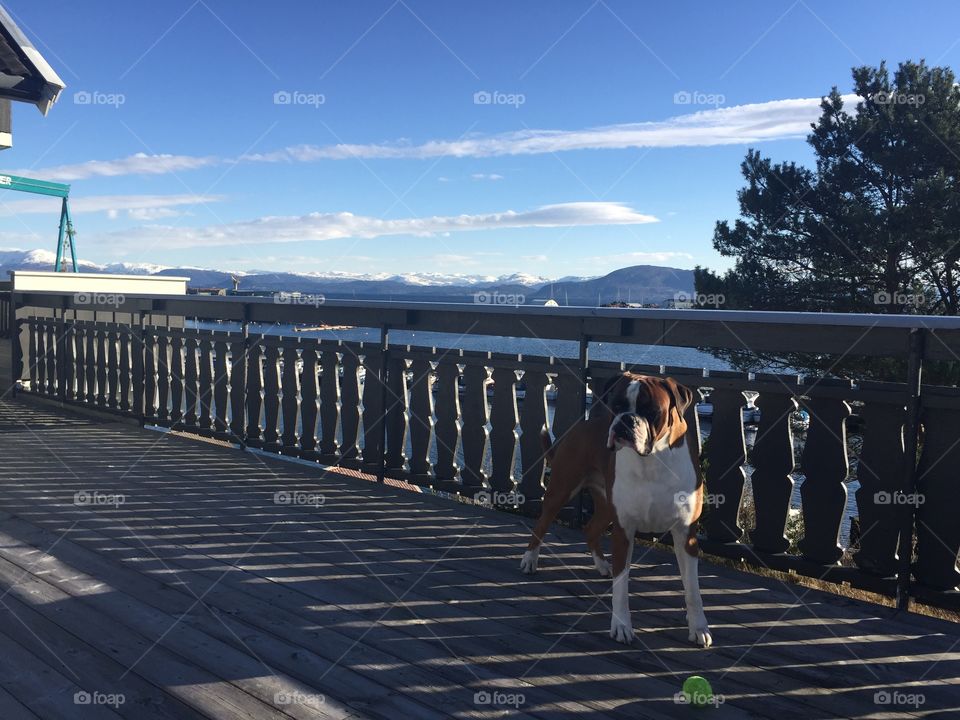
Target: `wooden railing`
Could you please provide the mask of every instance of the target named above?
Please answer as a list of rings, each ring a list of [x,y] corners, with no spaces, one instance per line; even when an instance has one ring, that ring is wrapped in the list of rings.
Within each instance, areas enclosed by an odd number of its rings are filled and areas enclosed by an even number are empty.
[[[19,342],[14,341],[15,373],[30,393],[134,417],[146,423],[188,431],[271,452],[357,469],[533,515],[538,512],[546,477],[539,436],[545,426],[558,438],[584,414],[589,394],[622,369],[671,377],[709,396],[714,410],[704,457],[709,507],[702,526],[702,545],[709,552],[775,569],[794,571],[895,596],[957,607],[959,531],[955,508],[960,460],[960,389],[919,384],[922,359],[953,357],[960,344],[960,320],[951,318],[564,308],[493,308],[412,303],[331,302],[313,307],[278,305],[268,299],[128,297],[110,312],[124,313],[124,322],[76,319],[89,307],[75,307],[70,295],[14,294],[27,357],[18,358]],[[910,362],[904,383],[870,382],[590,361],[589,349],[598,339],[607,342],[901,356]],[[579,358],[559,358],[390,344],[390,332],[399,329],[494,335],[579,340]],[[251,323],[332,323],[379,328],[379,342],[367,343],[251,333]],[[839,543],[848,505],[848,430],[852,415],[862,440],[857,465],[858,534],[854,548]],[[754,393],[762,415],[748,454],[742,417],[745,392]],[[166,322],[168,317],[236,320],[240,332],[194,329]],[[793,551],[788,526],[798,463],[805,479],[800,487],[802,530]],[[809,419],[801,457],[794,456],[797,409]],[[588,511],[578,498],[567,510],[567,519],[578,523]],[[912,546],[912,557],[901,557],[897,549]],[[745,467],[753,468],[748,492]],[[687,420],[698,422],[693,407]]]

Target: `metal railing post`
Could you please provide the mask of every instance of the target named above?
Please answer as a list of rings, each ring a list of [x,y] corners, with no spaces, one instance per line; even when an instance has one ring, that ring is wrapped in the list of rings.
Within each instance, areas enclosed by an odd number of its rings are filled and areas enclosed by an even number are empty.
[[[916,327],[910,333],[908,340],[908,354],[907,385],[908,395],[904,433],[904,446],[903,493],[911,497],[915,492],[917,461],[917,452],[919,443],[922,379],[922,368],[924,351],[925,331]],[[918,504],[903,504],[903,516],[898,545],[898,557],[900,564],[897,579],[897,612],[907,610],[909,605],[912,567],[913,542]]]

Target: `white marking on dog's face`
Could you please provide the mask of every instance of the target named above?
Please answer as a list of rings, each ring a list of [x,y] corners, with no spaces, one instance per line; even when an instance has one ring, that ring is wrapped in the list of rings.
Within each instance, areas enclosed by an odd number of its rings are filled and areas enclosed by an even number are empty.
[[[640,388],[640,382],[636,380],[632,380],[628,386],[625,394],[629,403],[629,411],[635,413],[637,410],[637,404]]]
[[[616,413],[608,431],[607,447],[618,451],[626,447],[633,448],[639,455],[649,455],[653,450],[655,434],[649,419],[637,413],[641,382],[634,380],[629,383],[622,396],[613,399],[611,406],[612,410]]]

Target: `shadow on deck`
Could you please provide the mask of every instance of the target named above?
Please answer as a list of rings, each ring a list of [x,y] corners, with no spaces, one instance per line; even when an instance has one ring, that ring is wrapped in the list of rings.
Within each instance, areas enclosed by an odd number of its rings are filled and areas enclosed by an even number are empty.
[[[524,577],[517,566],[528,532],[527,520],[248,453],[32,405],[0,404],[0,586],[0,718],[83,718],[552,717],[677,718],[696,714],[674,697],[687,675],[705,675],[723,703],[708,713],[715,718],[951,717],[960,712],[960,653],[956,625],[912,615],[891,618],[892,610],[701,563],[702,588],[716,646],[702,651],[687,643],[681,591],[672,555],[642,546],[636,551],[631,600],[640,642],[628,649],[609,640],[609,582],[596,577],[578,533],[559,528],[543,553],[539,575]]]

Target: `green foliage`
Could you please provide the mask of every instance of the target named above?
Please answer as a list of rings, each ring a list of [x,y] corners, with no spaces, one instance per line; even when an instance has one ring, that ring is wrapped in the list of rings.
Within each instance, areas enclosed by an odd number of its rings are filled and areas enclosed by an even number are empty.
[[[930,67],[923,63],[903,62],[891,76],[886,66],[853,68],[854,109],[835,87],[821,103],[821,114],[807,140],[815,155],[814,169],[791,162],[776,162],[751,149],[740,167],[746,184],[738,192],[740,217],[732,222],[718,221],[712,243],[722,255],[736,259],[733,269],[721,275],[699,267],[695,271],[696,292],[724,294],[724,309],[890,313],[957,314],[960,309],[960,90],[949,67]],[[844,360],[833,372],[902,379],[904,370],[897,362]],[[777,357],[773,360],[797,369],[822,371],[831,366],[832,358]],[[955,363],[931,370],[946,379],[960,375]],[[730,353],[730,360],[746,360]]]

